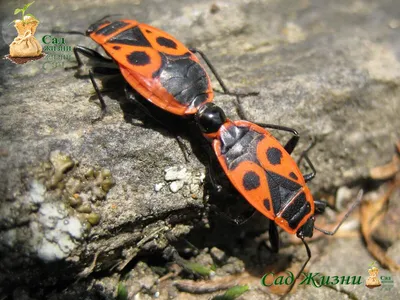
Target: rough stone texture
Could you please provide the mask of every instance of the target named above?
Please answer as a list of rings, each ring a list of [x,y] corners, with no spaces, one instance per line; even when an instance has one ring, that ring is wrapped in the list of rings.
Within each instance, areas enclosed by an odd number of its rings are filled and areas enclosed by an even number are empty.
[[[175,194],[166,185],[155,193],[155,185],[164,182],[165,170],[183,165],[184,161],[175,139],[166,131],[145,118],[146,127],[140,126],[143,116],[125,114],[116,100],[125,103],[121,88],[105,96],[109,112],[102,122],[91,123],[99,114],[98,106],[87,101],[94,92],[88,79],[76,79],[73,70],[66,71],[63,67],[74,66],[73,55],[69,57],[56,57],[49,55],[41,60],[22,65],[15,65],[8,61],[1,60],[0,97],[1,112],[0,177],[1,250],[0,269],[7,270],[0,277],[0,293],[10,291],[4,287],[31,286],[52,286],[61,278],[56,269],[68,265],[70,272],[63,272],[62,279],[73,280],[78,272],[90,273],[92,260],[98,258],[95,270],[108,269],[119,263],[124,265],[141,250],[162,249],[172,240],[188,232],[194,216],[200,216],[204,211],[201,187],[195,197],[191,197],[192,188],[187,184]],[[400,5],[394,1],[288,1],[249,0],[245,1],[110,1],[106,3],[95,1],[42,1],[35,2],[31,12],[41,21],[36,36],[39,40],[53,28],[84,31],[90,23],[109,13],[121,14],[161,28],[177,37],[188,46],[203,49],[231,89],[260,92],[259,96],[242,99],[244,109],[252,120],[289,126],[298,129],[303,136],[297,154],[315,137],[319,141],[310,154],[319,174],[310,185],[314,192],[329,191],[367,176],[369,168],[383,163],[391,158],[394,143],[399,138],[400,118]],[[42,214],[43,206],[26,199],[37,199],[37,188],[32,195],[33,174],[27,171],[49,160],[52,151],[62,151],[83,167],[109,169],[116,183],[104,200],[95,204],[95,211],[101,215],[101,223],[93,227],[85,239],[68,237],[66,246],[74,251],[64,263],[44,265],[32,247],[32,226]],[[324,271],[333,263],[335,275],[351,275],[366,271],[371,258],[365,253],[362,243],[345,240],[325,251],[328,255],[310,270]],[[8,54],[8,45],[14,37],[14,27],[6,25],[13,19],[12,13],[20,2],[1,3],[1,55]],[[328,297],[341,300],[343,294],[330,290],[308,288],[298,293],[299,299]],[[205,167],[193,154],[185,167],[198,184]],[[232,97],[216,94],[215,101],[234,119],[238,118]],[[96,46],[90,39],[80,36],[65,36],[68,45]],[[351,291],[357,299],[369,298],[364,287]],[[58,208],[64,205],[60,197],[46,197],[44,208],[54,200]],[[75,214],[66,208],[56,214],[72,219]],[[25,290],[16,288],[13,299],[19,299]],[[258,293],[251,299],[268,299],[270,295]],[[89,296],[96,300],[101,293],[93,292]],[[352,260],[336,259],[348,255]],[[339,248],[343,253],[338,256],[334,250]],[[73,291],[79,295],[81,285]],[[52,293],[54,299],[65,299]],[[181,223],[189,225],[181,227],[173,225]],[[276,134],[284,140],[288,137]]]

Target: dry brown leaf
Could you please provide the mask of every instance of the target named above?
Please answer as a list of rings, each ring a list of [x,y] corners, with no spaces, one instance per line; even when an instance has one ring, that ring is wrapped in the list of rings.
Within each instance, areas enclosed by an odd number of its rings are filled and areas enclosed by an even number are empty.
[[[400,170],[400,157],[399,159],[400,151],[400,141],[396,143],[396,148],[397,152],[393,157],[391,162],[387,164],[370,169],[370,177],[375,180],[383,180],[391,178],[395,176]]]
[[[383,267],[387,268],[391,271],[400,271],[400,265],[386,255],[385,251],[376,243],[372,237],[373,230],[377,227],[384,217],[386,212],[385,208],[391,195],[396,188],[400,187],[400,182],[398,179],[396,182],[392,183],[386,193],[377,201],[364,201],[361,206],[361,210],[360,214],[361,218],[361,231],[366,243],[368,250],[371,254]]]
[[[382,180],[387,179],[393,177],[396,173],[400,171],[400,161],[398,157],[394,156],[391,162],[382,166],[377,167],[370,169],[370,177],[375,180]]]

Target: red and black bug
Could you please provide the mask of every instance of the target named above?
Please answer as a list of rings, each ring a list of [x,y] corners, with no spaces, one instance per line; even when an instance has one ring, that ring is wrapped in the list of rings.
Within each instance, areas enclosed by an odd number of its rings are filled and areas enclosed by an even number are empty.
[[[196,56],[179,41],[170,35],[158,29],[145,24],[141,24],[133,20],[119,20],[114,22],[102,21],[90,26],[86,33],[97,43],[102,46],[105,51],[118,65],[122,74],[131,87],[138,92],[145,98],[162,109],[177,115],[186,115],[195,113],[200,105],[213,100],[213,93],[209,77]]]
[[[170,113],[181,116],[191,116],[197,112],[199,108],[206,103],[213,101],[214,95],[209,76],[201,64],[195,53],[201,56],[214,75],[221,86],[224,93],[237,96],[253,95],[256,93],[238,94],[230,92],[204,53],[196,49],[189,49],[178,40],[167,33],[161,30],[134,20],[125,19],[114,21],[103,20],[109,16],[91,25],[85,33],[101,46],[111,59],[105,57],[93,50],[82,46],[76,46],[73,50],[79,67],[83,65],[80,54],[101,63],[113,63],[108,73],[120,72],[133,90],[158,107]],[[89,74],[104,111],[106,105],[94,80],[94,72],[102,73],[107,72],[104,67],[100,68],[95,66]],[[125,93],[133,101],[132,91],[128,88]],[[118,66],[117,70],[114,65]]]
[[[161,30],[134,20],[127,20],[107,21],[108,15],[90,26],[84,34],[90,37],[103,48],[110,58],[102,56],[99,52],[83,46],[75,46],[73,50],[79,67],[83,65],[81,55],[85,56],[94,62],[93,67],[89,72],[89,76],[101,104],[102,114],[104,114],[106,106],[103,98],[94,78],[94,74],[117,74],[121,73],[127,82],[125,93],[128,100],[132,102],[148,116],[171,131],[168,125],[156,118],[142,102],[137,99],[137,93],[162,110],[171,114],[191,118],[196,114],[201,106],[213,101],[214,95],[209,76],[201,64],[195,53],[199,54],[212,72],[222,88],[224,94],[236,96],[249,96],[259,94],[255,93],[241,94],[230,92],[205,54],[197,49],[189,49],[178,40]],[[186,158],[185,147],[179,137],[175,136]],[[69,32],[74,34],[79,32]]]
[[[221,109],[210,102],[203,106],[196,115],[196,119],[205,137],[212,141],[212,146],[217,159],[228,179],[240,194],[257,210],[271,220],[269,230],[272,250],[278,251],[279,245],[279,237],[276,226],[280,227],[288,233],[295,234],[301,239],[307,250],[308,258],[295,278],[298,279],[311,257],[311,252],[304,238],[312,237],[314,228],[328,235],[333,235],[356,206],[361,200],[361,194],[334,231],[330,232],[314,226],[316,213],[323,213],[326,207],[326,202],[314,199],[306,183],[315,177],[316,171],[306,152],[302,154],[300,161],[296,163],[290,155],[298,143],[299,136],[296,130],[282,126],[267,124],[256,124],[246,121],[229,121]],[[277,129],[292,133],[293,137],[283,147],[265,128]],[[306,160],[312,172],[303,176],[298,166],[302,158]],[[292,290],[295,279],[288,291]]]
[[[212,141],[213,149],[218,161],[232,185],[252,206],[272,221],[269,229],[272,248],[277,251],[279,247],[279,238],[276,226],[298,236],[306,247],[308,258],[295,278],[300,276],[311,257],[311,252],[304,238],[312,236],[314,228],[328,235],[333,235],[361,198],[355,203],[334,231],[329,232],[314,226],[315,214],[323,212],[326,206],[325,202],[313,199],[306,183],[315,176],[315,169],[305,152],[302,156],[313,171],[303,176],[297,164],[290,155],[296,146],[299,139],[297,131],[288,127],[266,124],[255,124],[245,121],[231,121],[227,119],[222,109],[212,103],[213,91],[207,74],[194,53],[199,53],[217,78],[225,93],[235,95],[228,90],[210,62],[202,52],[188,48],[168,34],[160,30],[133,20],[121,20],[112,22],[102,19],[89,27],[86,34],[99,44],[112,59],[106,58],[97,52],[86,47],[76,46],[74,51],[79,67],[83,64],[79,55],[81,54],[101,63],[114,63],[108,73],[121,72],[131,88],[124,89],[129,100],[136,101],[132,88],[152,103],[167,112],[181,116],[194,116],[195,121],[205,136]],[[277,129],[292,133],[293,137],[283,147],[265,128]],[[104,111],[105,103],[95,82],[93,73],[97,71],[104,72],[104,68],[94,68],[89,74]],[[151,115],[139,102],[138,104],[147,114]]]

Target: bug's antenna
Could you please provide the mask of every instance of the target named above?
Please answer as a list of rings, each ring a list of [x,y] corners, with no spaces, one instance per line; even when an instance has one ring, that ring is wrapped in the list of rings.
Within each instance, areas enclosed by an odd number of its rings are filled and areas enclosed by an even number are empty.
[[[86,34],[82,32],[78,31],[66,31],[54,30],[55,29],[51,30],[51,33],[59,33],[66,34],[77,35],[81,35],[86,36]],[[110,17],[116,16],[120,16],[123,14],[109,14],[96,21],[95,24],[101,22],[106,19]]]
[[[74,35],[81,35],[85,36],[86,35],[82,32],[78,31],[64,31],[56,30],[52,29],[51,32],[52,34],[55,33],[69,34]]]
[[[110,14],[105,16],[104,16],[100,19],[93,23],[103,22],[102,21],[110,17],[118,16],[122,16],[122,14]]]
[[[357,198],[356,200],[343,218],[333,231],[328,231],[314,226],[315,229],[327,235],[334,235],[344,222],[352,212],[355,208],[361,201],[364,193],[364,192],[362,188],[358,193]]]

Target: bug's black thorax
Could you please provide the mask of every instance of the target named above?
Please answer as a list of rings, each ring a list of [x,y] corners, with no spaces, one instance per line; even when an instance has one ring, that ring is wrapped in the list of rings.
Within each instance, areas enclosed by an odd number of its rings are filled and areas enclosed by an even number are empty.
[[[206,103],[200,107],[198,111],[195,115],[195,121],[198,125],[200,129],[204,134],[208,134],[217,133],[221,127],[227,120],[226,116],[221,108],[212,103]]]

